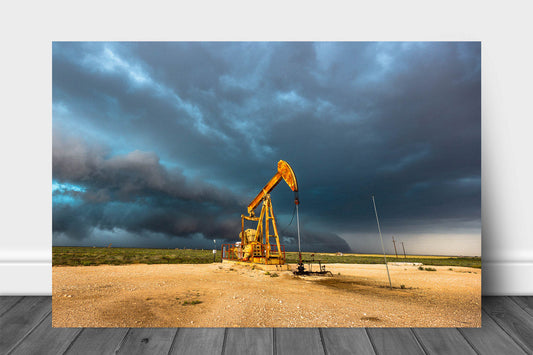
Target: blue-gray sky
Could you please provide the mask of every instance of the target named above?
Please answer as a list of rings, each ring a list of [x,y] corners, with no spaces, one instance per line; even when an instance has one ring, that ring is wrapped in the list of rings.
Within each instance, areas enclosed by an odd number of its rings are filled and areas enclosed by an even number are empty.
[[[237,43],[77,43],[55,42],[53,46],[53,245],[101,245],[159,247],[212,247],[213,240],[235,242],[240,228],[240,216],[248,204],[275,172],[278,159],[288,160],[295,172],[300,186],[302,242],[303,250],[378,252],[380,248],[371,197],[374,193],[387,249],[393,251],[391,237],[404,242],[407,253],[481,255],[481,47],[479,42],[396,43],[373,42]],[[295,221],[287,228],[293,212],[292,191],[282,182],[271,194],[285,245],[294,248]]]

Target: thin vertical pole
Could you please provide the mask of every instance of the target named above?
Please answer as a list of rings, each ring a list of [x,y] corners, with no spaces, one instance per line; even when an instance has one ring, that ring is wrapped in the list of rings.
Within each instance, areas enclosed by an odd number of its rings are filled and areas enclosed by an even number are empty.
[[[397,253],[397,251],[394,238],[392,235],[392,239],[394,246],[395,251],[396,259],[398,258]]]
[[[385,262],[388,277],[390,286],[391,290],[392,289],[392,285],[390,275],[386,258],[382,236],[380,228],[380,226],[377,211],[375,203],[374,195],[372,195],[372,199],[375,213],[378,229],[379,234]]]
[[[298,262],[297,271],[298,273],[303,274],[305,269],[303,263],[301,253],[300,233],[299,220],[299,213],[298,204],[296,204],[297,227],[298,243]]]
[[[297,222],[297,226],[298,244],[298,248],[300,254],[301,252],[300,233],[299,220],[299,218],[298,205],[296,205],[296,210]]]
[[[404,245],[403,241],[402,243],[401,241],[404,255],[404,259],[406,259],[406,255]]]

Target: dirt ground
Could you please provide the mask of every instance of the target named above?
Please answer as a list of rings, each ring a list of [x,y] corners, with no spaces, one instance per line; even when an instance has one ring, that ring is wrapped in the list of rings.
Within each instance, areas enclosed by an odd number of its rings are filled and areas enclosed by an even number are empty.
[[[289,271],[276,271],[277,278],[249,265],[215,264],[128,265],[112,266],[53,267],[53,327],[481,327],[481,270],[461,267],[434,267],[437,271],[422,271],[412,265],[389,265],[393,288],[389,288],[385,265],[328,264],[327,268],[334,276],[295,276]]]

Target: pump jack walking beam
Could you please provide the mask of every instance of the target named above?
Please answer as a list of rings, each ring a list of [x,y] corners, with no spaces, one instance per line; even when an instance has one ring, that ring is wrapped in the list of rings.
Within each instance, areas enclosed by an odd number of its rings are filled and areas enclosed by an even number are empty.
[[[291,190],[295,192],[295,204],[299,204],[298,193],[298,188],[296,178],[294,173],[292,169],[288,163],[282,160],[278,161],[278,171],[252,201],[248,206],[247,210],[250,217],[254,217],[254,209],[258,206],[265,196],[271,192],[283,178],[291,189]]]

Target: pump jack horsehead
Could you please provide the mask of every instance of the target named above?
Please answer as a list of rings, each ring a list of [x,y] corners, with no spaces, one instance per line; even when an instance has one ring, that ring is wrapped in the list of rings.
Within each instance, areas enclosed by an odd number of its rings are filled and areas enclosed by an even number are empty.
[[[291,167],[287,162],[280,160],[277,166],[277,172],[252,201],[247,208],[248,216],[241,214],[241,231],[239,235],[241,241],[233,245],[224,245],[222,248],[222,257],[225,259],[242,261],[254,263],[277,265],[281,265],[285,263],[285,254],[284,245],[280,244],[277,226],[273,211],[270,193],[279,183],[283,179],[295,194],[295,204],[299,205],[297,180]],[[244,229],[245,220],[250,221],[257,222],[257,229]],[[255,210],[262,201],[262,207],[259,217],[255,217]]]

